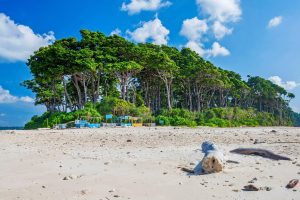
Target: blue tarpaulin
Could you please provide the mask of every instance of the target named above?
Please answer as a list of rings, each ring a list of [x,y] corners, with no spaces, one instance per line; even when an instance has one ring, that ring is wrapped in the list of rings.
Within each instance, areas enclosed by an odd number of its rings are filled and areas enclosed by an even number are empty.
[[[112,119],[113,115],[112,114],[108,114],[104,117],[107,119]]]
[[[89,123],[85,120],[76,120],[75,123],[75,127],[78,128],[82,128],[87,126],[88,124]]]

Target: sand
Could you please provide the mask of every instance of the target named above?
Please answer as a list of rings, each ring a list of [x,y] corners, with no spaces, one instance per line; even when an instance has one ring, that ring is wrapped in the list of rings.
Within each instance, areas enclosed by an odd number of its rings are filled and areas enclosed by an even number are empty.
[[[293,189],[285,189],[286,184],[293,179],[300,179],[300,129],[283,127],[269,128],[215,128],[179,128],[167,127],[165,128],[118,128],[50,130],[16,131],[0,131],[0,200],[17,199],[27,200],[31,199],[38,200],[48,199],[71,200],[77,199],[94,200],[128,199],[135,200],[164,200],[239,199],[285,199],[300,199],[300,184]],[[200,149],[201,143],[207,140],[216,143],[224,152],[227,159],[236,161],[240,163],[227,163],[225,171],[215,174],[196,176],[191,176],[177,168],[181,166],[192,168],[202,159],[203,155]],[[247,156],[232,154],[228,151],[241,147],[265,148],[281,155],[290,157],[293,161],[275,161],[255,156]],[[243,191],[243,186],[251,184],[264,189],[256,192]],[[268,192],[265,187],[269,187]]]

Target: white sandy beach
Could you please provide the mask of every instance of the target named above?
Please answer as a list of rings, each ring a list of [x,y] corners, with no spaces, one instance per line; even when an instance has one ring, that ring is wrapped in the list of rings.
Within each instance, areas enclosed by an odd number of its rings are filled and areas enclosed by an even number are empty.
[[[199,128],[195,129],[166,127],[168,128],[118,128],[55,130],[13,131],[0,131],[0,200],[20,199],[24,200],[63,199],[110,200],[115,199],[148,200],[179,200],[222,199],[270,199],[275,200],[300,199],[300,187],[299,183],[294,189],[285,189],[286,184],[292,179],[300,179],[300,128],[242,128],[228,129]],[[177,167],[184,166],[192,169],[196,163],[202,159],[203,155],[199,149],[202,142],[207,140],[214,141],[225,153],[227,159],[240,162],[239,164],[227,163],[225,171],[217,174],[194,176],[189,176]],[[240,147],[251,147],[267,149],[279,154],[290,157],[293,161],[275,161],[260,157],[231,154],[229,151]],[[269,187],[270,191],[263,190],[255,192],[248,192],[241,189],[255,178],[252,184],[258,187]],[[256,139],[259,144],[253,144]],[[63,180],[66,176],[68,180]]]

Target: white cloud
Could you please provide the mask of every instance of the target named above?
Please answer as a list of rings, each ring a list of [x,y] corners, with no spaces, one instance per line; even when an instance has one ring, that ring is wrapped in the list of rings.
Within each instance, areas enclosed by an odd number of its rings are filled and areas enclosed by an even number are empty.
[[[193,18],[184,20],[183,23],[180,33],[181,35],[186,37],[188,40],[193,41],[197,41],[201,39],[202,35],[208,31],[208,26],[205,20],[200,20],[196,17]]]
[[[208,41],[213,38],[217,40],[221,40],[227,35],[232,34],[233,30],[232,28],[228,28],[227,24],[239,21],[241,18],[242,12],[240,4],[240,0],[195,0],[198,6],[202,16],[203,16],[208,18],[200,21],[198,18],[188,19],[183,22],[182,28],[180,34],[184,36],[189,40],[186,46],[197,52],[201,56],[213,57],[220,56],[226,56],[230,55],[230,51],[226,48],[222,46],[217,42],[213,42],[211,49],[206,49],[204,43],[212,41]],[[206,36],[207,41],[204,41],[202,38]]]
[[[208,30],[208,26],[206,21],[205,20],[201,20],[196,17],[193,18],[184,20],[182,26],[180,33],[182,36],[186,37],[188,41],[186,45],[185,46],[196,52],[201,56],[205,56],[205,50],[203,45],[201,41],[202,37]]]
[[[113,30],[110,35],[112,36],[113,35],[119,35],[119,37],[122,33],[122,31],[121,30],[117,28],[118,29]]]
[[[225,26],[220,22],[219,21],[215,21],[212,26],[212,29],[216,38],[220,40],[221,39],[225,36],[228,35],[232,34],[233,29],[230,29]]]
[[[183,21],[180,33],[180,35],[184,36],[188,41],[186,45],[185,46],[191,49],[196,52],[201,56],[205,56],[205,50],[201,41],[202,37],[208,30],[208,26],[205,20],[201,20],[196,17],[195,17],[191,19],[187,19]]]
[[[201,56],[206,57],[211,57],[224,56],[228,56],[230,55],[230,51],[226,48],[222,46],[217,42],[214,42],[211,49],[205,49],[203,44],[200,42],[193,41],[189,41],[185,46],[185,47],[189,48],[197,53]]]
[[[202,43],[194,41],[189,41],[186,45],[187,48],[189,48],[197,53],[201,56],[205,56],[206,54],[206,50],[204,48]]]
[[[140,13],[142,11],[155,11],[160,9],[161,8],[169,6],[173,4],[169,1],[157,0],[131,0],[131,2],[127,4],[124,1],[121,8],[122,11],[129,11],[127,12],[131,15]]]
[[[3,117],[7,115],[4,113],[0,113],[0,117]]]
[[[208,15],[211,20],[214,20],[222,22],[222,23],[233,22],[240,20],[242,13],[242,11],[240,7],[240,0],[196,0],[196,2],[200,9],[204,14]]]
[[[186,37],[188,41],[186,45],[185,46],[196,52],[201,56],[213,57],[220,56],[226,56],[230,55],[230,52],[226,48],[221,46],[218,42],[214,42],[212,46],[212,49],[205,49],[204,45],[201,40],[202,40],[202,36],[208,31],[208,26],[206,21],[204,20],[200,20],[196,17],[194,18],[185,20],[183,23],[180,33],[182,36]],[[218,30],[219,32],[218,31],[219,37],[222,33],[224,38],[224,34],[229,34],[225,31],[229,32],[229,30]]]
[[[159,45],[166,44],[167,44],[168,40],[168,36],[170,32],[167,28],[163,26],[162,22],[157,18],[154,18],[156,19],[146,22],[142,23],[142,26],[138,28],[132,32],[128,30],[127,31],[127,35],[128,33],[133,41],[140,43],[144,43],[150,40],[151,41],[155,44]]]
[[[21,61],[26,61],[32,53],[40,48],[40,47],[49,45],[55,40],[54,33],[50,32],[42,35],[36,34],[33,31],[30,27],[23,25],[17,24],[7,16],[0,12],[0,60],[12,62]]]
[[[273,18],[269,21],[268,26],[268,28],[270,28],[278,26],[282,23],[283,17],[282,16],[278,16]]]
[[[18,102],[33,103],[34,101],[35,100],[30,97],[26,96],[22,97],[12,96],[14,95],[10,94],[10,91],[8,90],[6,90],[0,86],[0,103],[14,103]]]
[[[207,50],[207,55],[208,57],[213,56],[211,57],[224,56],[228,56],[230,55],[230,51],[224,47],[219,44],[218,42],[214,42],[211,49]]]
[[[0,103],[13,103],[18,101],[18,98],[12,95],[11,95],[9,91],[2,88],[2,86],[0,86]]]
[[[268,79],[275,84],[279,85],[280,86],[289,91],[293,90],[294,89],[300,85],[300,84],[294,81],[288,81],[284,82],[281,77],[277,76],[273,76]]]
[[[208,21],[211,26],[211,28],[215,38],[218,40],[222,39],[224,36],[232,34],[233,30],[232,28],[229,28],[225,25],[228,23],[236,22],[240,20],[241,19],[242,11],[240,5],[240,0],[196,0],[196,2],[202,15],[204,15],[208,16]],[[225,49],[222,49],[222,52],[225,53]],[[215,45],[216,49],[219,46]]]
[[[34,103],[34,99],[28,96],[23,96],[25,97],[20,97],[19,100],[20,101],[28,103]]]

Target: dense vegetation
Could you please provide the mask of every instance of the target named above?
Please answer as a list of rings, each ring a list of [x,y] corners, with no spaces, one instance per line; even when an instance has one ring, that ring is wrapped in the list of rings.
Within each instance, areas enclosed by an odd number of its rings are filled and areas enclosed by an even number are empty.
[[[260,77],[249,76],[247,81],[242,80],[241,76],[237,73],[216,67],[210,62],[205,60],[196,53],[187,48],[180,50],[172,47],[149,44],[135,44],[117,35],[107,36],[99,32],[93,32],[82,29],[80,42],[75,38],[68,38],[60,40],[49,46],[40,48],[27,62],[33,76],[32,80],[23,81],[23,85],[33,91],[36,95],[35,103],[46,106],[47,112],[41,117],[34,116],[25,128],[35,128],[74,120],[83,116],[87,116],[100,118],[109,113],[120,115],[124,114],[143,117],[147,120],[154,120],[152,116],[156,116],[156,121],[166,125],[183,125],[194,126],[198,125],[221,126],[238,126],[245,125],[249,126],[266,125],[290,125],[295,116],[289,107],[289,103],[295,96],[279,86]]]
[[[51,112],[47,111],[41,116],[33,116],[31,120],[25,125],[25,129],[34,129],[42,127],[52,127],[57,124],[72,122],[68,125],[73,125],[72,121],[73,122],[78,119],[88,120],[92,123],[97,123],[106,121],[103,116],[109,113],[113,114],[113,119],[107,122],[117,122],[117,116],[127,115],[134,116],[142,118],[144,122],[154,122],[154,118],[151,114],[151,112],[149,108],[143,105],[138,107],[131,103],[121,99],[114,97],[106,97],[99,103],[86,103],[83,109],[78,110],[70,112],[58,112],[60,111]]]
[[[299,127],[300,127],[300,113],[293,112],[292,117],[292,121],[294,126]]]

